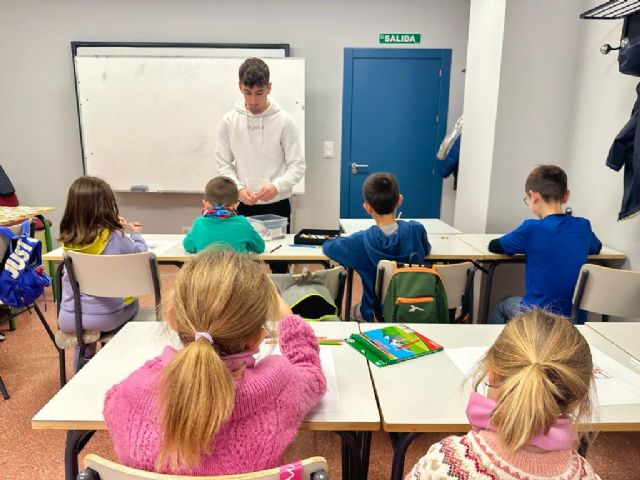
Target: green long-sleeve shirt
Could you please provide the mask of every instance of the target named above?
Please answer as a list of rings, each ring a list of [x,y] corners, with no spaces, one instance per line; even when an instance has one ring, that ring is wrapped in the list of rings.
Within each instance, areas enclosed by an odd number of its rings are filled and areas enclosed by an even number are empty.
[[[219,218],[204,216],[196,218],[189,232],[183,240],[183,246],[186,251],[194,253],[203,250],[212,244],[217,243],[223,243],[228,245],[238,252],[249,252],[262,253],[266,247],[264,241],[244,216],[238,215],[225,218]]]

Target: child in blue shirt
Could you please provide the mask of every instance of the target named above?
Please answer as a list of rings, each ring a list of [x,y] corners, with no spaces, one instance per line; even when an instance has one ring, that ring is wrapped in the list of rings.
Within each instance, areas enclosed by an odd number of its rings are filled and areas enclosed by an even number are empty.
[[[245,217],[236,213],[239,201],[239,194],[238,189],[234,181],[227,177],[220,176],[214,178],[208,182],[205,188],[205,197],[202,201],[203,207],[201,216],[195,219],[191,228],[183,240],[183,247],[188,252],[194,253],[199,252],[216,243],[223,243],[228,245],[237,252],[243,253],[247,252],[262,253],[266,247],[264,241]]]
[[[542,165],[534,169],[529,175],[525,184],[525,203],[538,218],[524,221],[517,229],[489,243],[489,250],[495,253],[505,253],[509,255],[526,254],[526,291],[524,297],[508,297],[499,304],[490,319],[488,323],[505,323],[518,313],[532,306],[537,306],[567,317],[571,315],[573,294],[580,269],[587,259],[588,255],[599,253],[602,245],[593,232],[589,220],[563,213],[563,205],[569,198],[566,173],[559,167],[552,165]]]
[[[376,225],[366,230],[324,242],[323,251],[330,258],[347,267],[354,268],[361,278],[363,286],[363,294],[361,303],[353,308],[353,318],[360,321],[374,322],[374,285],[378,261],[383,259],[409,262],[414,254],[421,260],[429,253],[431,248],[423,225],[414,221],[396,221],[395,211],[401,204],[403,199],[395,176],[389,173],[377,173],[369,176],[363,184],[364,201],[363,209],[374,218]]]

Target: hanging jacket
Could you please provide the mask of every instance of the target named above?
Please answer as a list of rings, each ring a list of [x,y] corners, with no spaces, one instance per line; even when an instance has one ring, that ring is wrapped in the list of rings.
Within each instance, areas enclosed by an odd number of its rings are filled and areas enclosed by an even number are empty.
[[[640,112],[640,82],[636,88],[638,97],[633,107],[630,118],[615,138],[608,155],[606,165],[617,172],[624,166],[623,195],[621,208],[618,216],[618,220],[630,218],[640,212],[640,124],[637,119]]]

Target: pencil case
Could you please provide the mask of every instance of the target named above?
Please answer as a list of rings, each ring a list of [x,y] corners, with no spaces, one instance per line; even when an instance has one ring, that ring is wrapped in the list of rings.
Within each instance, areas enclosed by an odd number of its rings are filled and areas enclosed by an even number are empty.
[[[340,230],[312,229],[303,229],[294,236],[294,244],[307,245],[323,245],[325,241],[340,236]]]

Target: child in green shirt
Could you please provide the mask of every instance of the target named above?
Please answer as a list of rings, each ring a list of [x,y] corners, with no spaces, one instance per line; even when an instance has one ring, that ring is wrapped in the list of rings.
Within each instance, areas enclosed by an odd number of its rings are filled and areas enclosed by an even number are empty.
[[[202,202],[203,203],[202,216],[195,219],[193,224],[183,241],[183,246],[186,251],[193,253],[201,251],[215,243],[226,244],[238,252],[249,252],[262,253],[266,247],[264,241],[245,217],[236,213],[239,202],[239,196],[238,189],[234,181],[227,177],[220,176],[214,178],[208,182],[205,188],[205,197]]]

